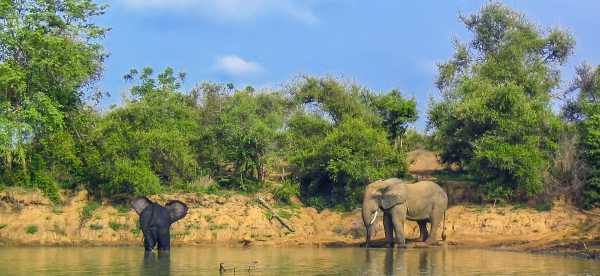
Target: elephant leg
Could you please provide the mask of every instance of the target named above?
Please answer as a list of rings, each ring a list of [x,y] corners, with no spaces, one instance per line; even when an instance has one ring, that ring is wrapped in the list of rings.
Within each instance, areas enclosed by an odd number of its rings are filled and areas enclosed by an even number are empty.
[[[385,235],[386,243],[386,247],[394,246],[393,245],[393,238],[394,226],[392,220],[392,216],[390,212],[386,211],[384,214],[383,219]]]
[[[419,240],[424,242],[425,241],[428,239],[429,234],[427,228],[427,220],[419,220],[418,223],[420,231],[420,236]]]
[[[161,251],[166,251],[170,250],[170,229],[168,228],[158,229],[158,250]]]
[[[406,214],[407,210],[405,205],[403,204],[399,204],[392,208],[391,217],[392,215],[392,221],[394,226],[394,230],[396,235],[396,246],[401,247],[405,247],[404,225],[406,218]]]
[[[430,218],[431,226],[430,236],[426,239],[426,243],[429,244],[433,244],[436,242],[437,232],[441,222],[442,222],[443,218],[443,210],[441,213],[440,210],[434,209]]]
[[[147,229],[147,230],[142,229],[143,234],[144,238],[144,243],[145,251],[152,251],[155,246],[157,242],[157,241],[153,232],[151,229]]]

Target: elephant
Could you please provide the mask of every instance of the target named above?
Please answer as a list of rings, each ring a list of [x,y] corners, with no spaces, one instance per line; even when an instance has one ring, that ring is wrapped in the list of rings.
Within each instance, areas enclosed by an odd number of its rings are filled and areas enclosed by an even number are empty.
[[[436,242],[435,240],[438,226],[445,220],[446,211],[448,202],[447,194],[440,186],[433,182],[429,181],[420,181],[415,183],[411,183],[397,178],[393,178],[385,180],[380,180],[367,185],[363,199],[362,208],[362,217],[366,230],[366,248],[371,241],[374,230],[373,224],[375,221],[379,212],[383,211],[383,219],[386,241],[386,246],[390,246],[394,244],[394,231],[395,233],[395,244],[400,247],[405,247],[404,225],[405,220],[417,221],[420,229],[420,240],[424,241],[428,244],[432,244]],[[442,239],[445,240],[445,227],[442,225]],[[431,234],[427,230],[427,222],[431,223]]]
[[[164,207],[151,201],[145,197],[138,197],[131,201],[132,208],[136,211],[139,216],[140,223],[140,227],[143,233],[145,251],[152,251],[154,247],[158,244],[158,251],[170,251],[170,225],[186,216],[188,208],[183,202],[176,200],[169,201]]]

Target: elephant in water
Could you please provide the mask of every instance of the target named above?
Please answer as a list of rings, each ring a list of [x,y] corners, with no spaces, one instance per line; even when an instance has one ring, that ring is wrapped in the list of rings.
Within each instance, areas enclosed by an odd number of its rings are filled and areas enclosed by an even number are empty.
[[[372,237],[374,228],[373,225],[379,212],[383,212],[383,219],[387,246],[392,245],[394,241],[393,237],[395,231],[396,244],[401,247],[405,246],[404,225],[405,220],[418,221],[420,232],[420,239],[428,244],[436,243],[435,239],[438,226],[444,221],[448,202],[447,195],[441,187],[435,183],[430,181],[422,181],[410,184],[408,182],[395,178],[385,180],[380,180],[369,184],[366,188],[363,200],[362,209],[362,216],[364,224],[366,228],[366,246],[368,247]],[[427,230],[427,222],[431,223],[431,234]],[[442,229],[442,239],[445,240],[445,236],[444,229]]]
[[[144,246],[146,251],[152,251],[154,247],[158,244],[158,251],[166,251],[170,250],[170,225],[186,216],[188,208],[183,202],[176,200],[169,201],[164,207],[151,201],[145,197],[140,197],[135,199],[131,203],[132,207],[138,214],[140,218],[140,227],[143,233],[144,239]]]

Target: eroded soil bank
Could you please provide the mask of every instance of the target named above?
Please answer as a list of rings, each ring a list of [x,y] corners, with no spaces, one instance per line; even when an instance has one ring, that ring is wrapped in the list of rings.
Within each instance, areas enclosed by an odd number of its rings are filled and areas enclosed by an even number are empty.
[[[284,245],[305,246],[360,246],[364,241],[364,229],[359,210],[344,213],[327,210],[318,212],[315,208],[279,206],[266,194],[261,195],[292,228],[294,232],[289,231],[252,197],[240,195],[223,196],[211,195],[189,194],[154,195],[151,199],[163,203],[171,199],[183,200],[190,208],[188,215],[173,225],[171,231],[173,245],[219,243],[236,246]],[[482,206],[456,205],[449,208],[445,224],[447,236],[444,246],[499,248],[524,251],[576,254],[585,257],[598,258],[600,250],[600,211],[584,212],[559,202],[549,211],[542,212],[510,206]],[[94,245],[134,245],[141,246],[142,236],[138,227],[138,217],[134,211],[124,206],[102,203],[95,208],[85,191],[63,196],[64,205],[59,208],[52,205],[49,200],[38,193],[12,190],[0,192],[0,245],[66,245],[71,246]],[[409,239],[418,237],[418,225],[409,221],[404,227]],[[383,239],[382,222],[378,221],[377,238]]]

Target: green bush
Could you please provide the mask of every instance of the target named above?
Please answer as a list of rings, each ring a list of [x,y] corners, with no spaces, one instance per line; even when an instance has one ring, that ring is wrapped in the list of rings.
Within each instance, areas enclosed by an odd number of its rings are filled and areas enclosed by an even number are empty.
[[[89,201],[86,205],[82,210],[81,215],[81,221],[85,221],[89,220],[92,216],[95,210],[99,208],[101,206],[99,202],[93,201]]]
[[[25,230],[27,234],[31,234],[30,235],[34,234],[38,232],[38,226],[34,224],[33,224],[26,226]]]
[[[273,188],[272,193],[275,199],[283,203],[289,204],[292,197],[296,197],[300,195],[299,188],[299,184],[289,179],[286,179],[283,181],[278,185]]]
[[[101,224],[97,224],[93,223],[95,224],[90,224],[89,227],[91,230],[99,230],[103,229],[103,226]]]
[[[556,28],[547,32],[528,22],[524,16],[499,3],[489,3],[473,15],[460,17],[467,29],[473,33],[473,39],[467,43],[455,42],[456,52],[450,60],[438,66],[439,75],[436,83],[440,91],[441,99],[433,101],[430,106],[428,127],[434,130],[434,140],[442,147],[441,158],[445,164],[458,164],[478,178],[480,186],[491,199],[520,200],[543,191],[543,176],[556,149],[562,124],[551,108],[551,92],[560,85],[556,73],[557,67],[565,62],[572,52],[575,43],[571,35]]]
[[[128,225],[127,224],[123,224],[113,221],[109,221],[109,228],[110,228],[114,231],[119,231],[124,229],[128,229]]]

